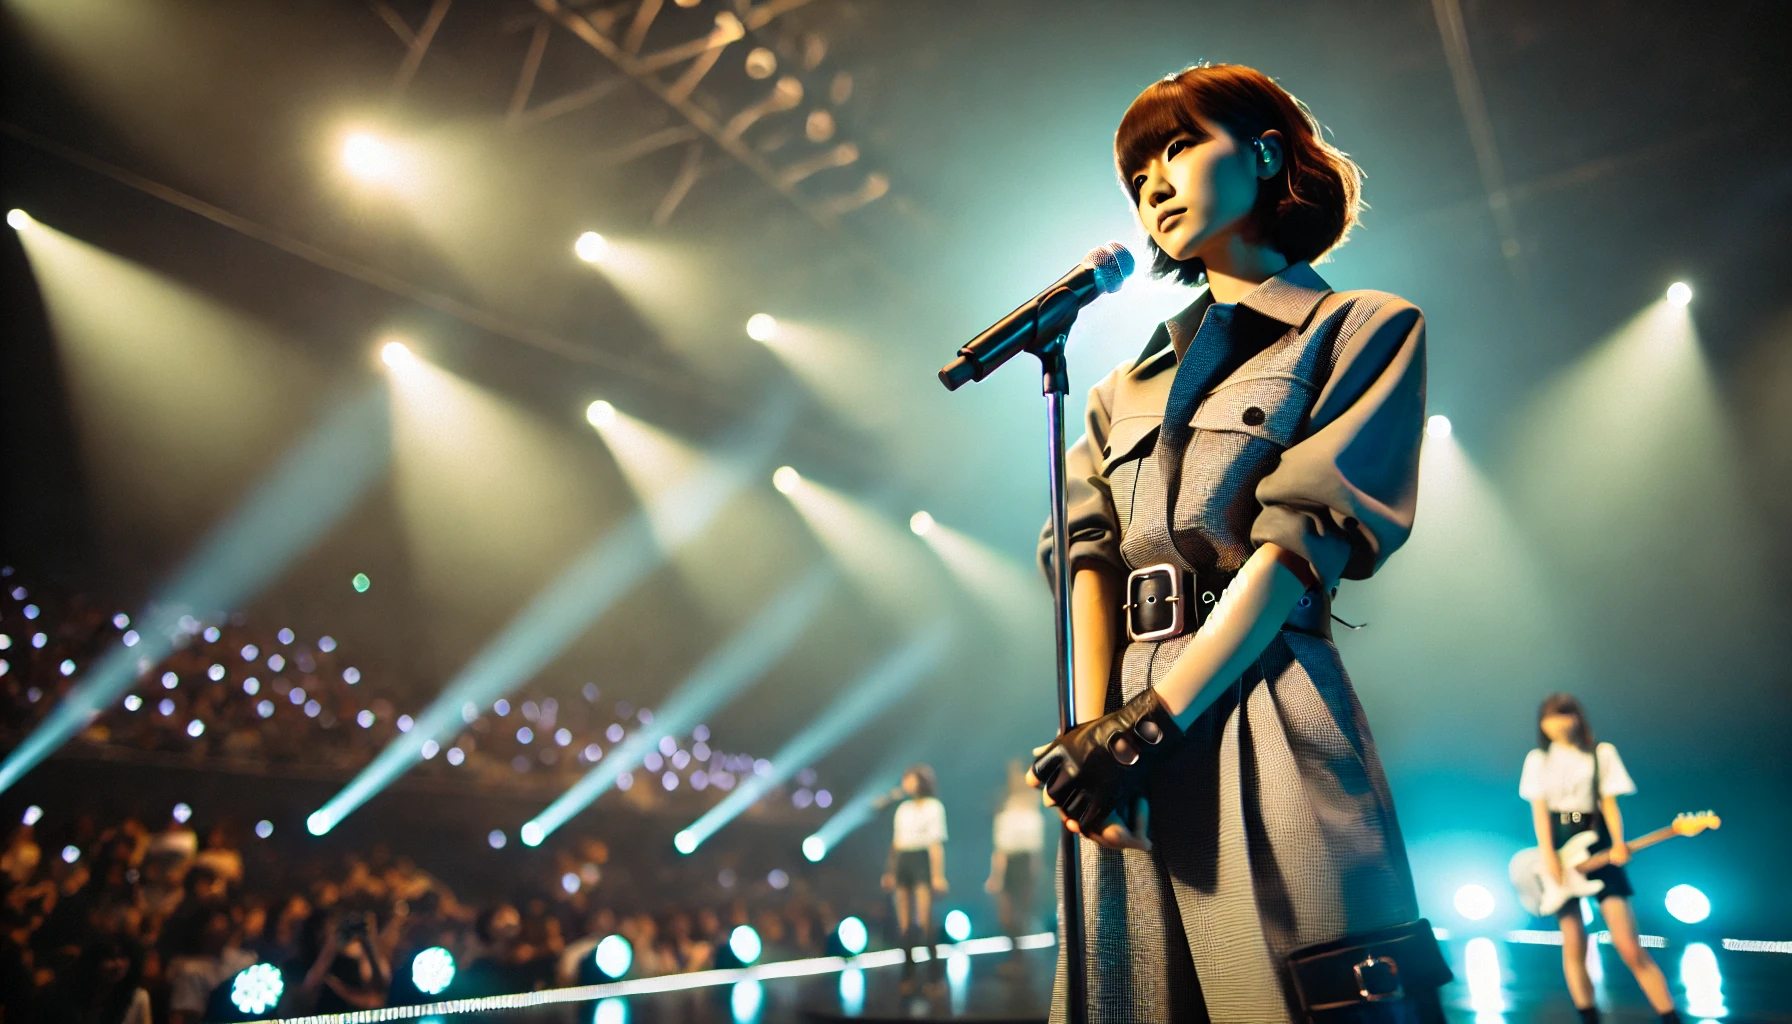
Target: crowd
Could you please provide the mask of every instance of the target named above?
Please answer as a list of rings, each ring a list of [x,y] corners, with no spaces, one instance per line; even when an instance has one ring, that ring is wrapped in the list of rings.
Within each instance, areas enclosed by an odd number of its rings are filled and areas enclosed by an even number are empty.
[[[375,849],[366,856],[284,855],[275,871],[245,857],[223,824],[197,831],[185,806],[158,831],[131,817],[103,826],[83,817],[59,825],[54,840],[39,838],[43,813],[32,807],[0,853],[0,884],[5,886],[0,962],[0,1021],[152,1024],[241,1019],[236,1000],[259,991],[270,1000],[259,1015],[329,1012],[602,981],[594,950],[609,935],[622,935],[633,955],[625,977],[694,971],[729,962],[728,936],[738,925],[751,924],[764,942],[764,960],[821,954],[839,919],[797,883],[780,888],[746,886],[721,905],[645,905],[641,890],[600,883],[610,853],[603,842],[586,837],[555,853],[552,876],[510,880],[510,897],[468,902],[416,862]],[[454,964],[452,981],[443,976],[441,964]]]
[[[209,623],[183,616],[172,653],[159,661],[139,659],[136,686],[89,724],[76,742],[118,751],[148,752],[264,768],[292,765],[345,772],[360,768],[414,722],[391,685],[381,685],[380,672],[355,665],[330,635],[304,640],[290,628],[266,629],[237,614]],[[468,777],[484,787],[563,785],[586,771],[630,731],[653,722],[651,709],[605,700],[597,682],[586,682],[557,698],[535,683],[483,707],[462,708],[463,730],[451,740],[426,742],[418,770],[427,776]],[[16,743],[83,677],[84,670],[120,643],[133,648],[142,642],[124,612],[108,612],[82,593],[49,596],[7,567],[0,574],[0,738]],[[770,765],[750,755],[717,751],[705,726],[666,739],[617,785],[626,791],[645,778],[639,798],[704,800],[703,790],[731,790],[742,775],[769,770]],[[770,795],[801,808],[831,806],[832,796],[806,768],[792,786]]]

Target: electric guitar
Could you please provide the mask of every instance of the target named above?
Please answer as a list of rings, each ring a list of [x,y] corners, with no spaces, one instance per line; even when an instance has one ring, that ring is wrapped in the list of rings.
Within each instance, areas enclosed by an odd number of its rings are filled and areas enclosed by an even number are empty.
[[[1520,904],[1533,915],[1551,917],[1570,899],[1594,896],[1604,888],[1604,882],[1587,878],[1586,874],[1610,864],[1609,851],[1589,855],[1588,848],[1598,839],[1598,833],[1588,830],[1573,836],[1556,851],[1562,868],[1562,880],[1559,884],[1547,873],[1539,850],[1534,846],[1525,848],[1514,855],[1509,864],[1509,876],[1517,890]],[[1633,852],[1678,836],[1690,837],[1721,826],[1721,818],[1711,811],[1680,813],[1670,825],[1629,841],[1627,845]]]

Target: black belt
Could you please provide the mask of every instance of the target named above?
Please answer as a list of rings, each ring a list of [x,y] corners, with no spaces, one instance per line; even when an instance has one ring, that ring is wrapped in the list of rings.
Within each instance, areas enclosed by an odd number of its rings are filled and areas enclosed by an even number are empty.
[[[1574,825],[1585,824],[1589,826],[1599,825],[1603,814],[1597,811],[1587,812],[1573,812],[1555,812],[1557,822],[1562,825]]]
[[[1167,562],[1133,570],[1127,578],[1124,608],[1129,638],[1136,642],[1162,641],[1196,631],[1207,619],[1236,573],[1194,573]],[[1330,635],[1330,595],[1318,587],[1303,594],[1282,628],[1328,639]]]

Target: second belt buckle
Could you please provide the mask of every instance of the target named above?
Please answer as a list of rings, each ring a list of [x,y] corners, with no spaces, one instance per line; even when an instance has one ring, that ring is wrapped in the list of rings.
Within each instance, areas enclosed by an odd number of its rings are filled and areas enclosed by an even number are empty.
[[[1179,566],[1167,563],[1134,569],[1128,576],[1125,609],[1129,637],[1134,641],[1150,641],[1170,638],[1183,634],[1188,620],[1183,590],[1183,573]]]

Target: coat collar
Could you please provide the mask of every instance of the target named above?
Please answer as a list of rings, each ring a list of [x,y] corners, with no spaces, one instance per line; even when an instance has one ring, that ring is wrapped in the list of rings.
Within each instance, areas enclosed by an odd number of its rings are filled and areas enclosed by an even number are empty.
[[[1291,265],[1250,292],[1239,301],[1239,305],[1271,320],[1290,327],[1301,327],[1331,288],[1305,261]],[[1213,299],[1210,291],[1204,290],[1190,305],[1160,324],[1128,375],[1143,380],[1177,363],[1176,340],[1192,338]]]

